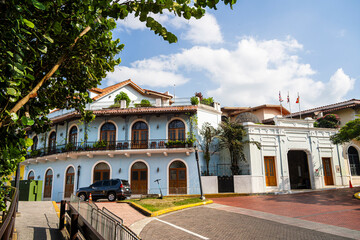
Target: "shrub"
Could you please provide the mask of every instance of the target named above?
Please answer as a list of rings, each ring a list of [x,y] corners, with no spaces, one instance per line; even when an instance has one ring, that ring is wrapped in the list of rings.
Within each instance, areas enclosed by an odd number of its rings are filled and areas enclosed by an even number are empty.
[[[326,114],[324,117],[318,118],[314,124],[314,127],[323,128],[338,128],[340,123],[338,115],[334,114]]]
[[[149,101],[150,100],[144,99],[143,98],[139,104],[135,104],[135,107],[148,107],[152,106]]]
[[[212,97],[208,97],[210,98],[203,98],[201,101],[201,103],[207,105],[212,106],[212,105],[214,101]]]
[[[127,94],[125,92],[121,91],[120,93],[116,95],[114,102],[116,105],[116,103],[120,103],[121,100],[126,100],[126,107],[129,107],[129,105],[131,101]]]
[[[198,105],[199,103],[199,99],[195,96],[194,96],[190,98],[191,104],[194,105]]]

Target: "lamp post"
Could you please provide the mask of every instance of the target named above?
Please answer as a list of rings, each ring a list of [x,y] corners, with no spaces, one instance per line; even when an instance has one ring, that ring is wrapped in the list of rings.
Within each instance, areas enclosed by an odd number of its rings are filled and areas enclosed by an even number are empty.
[[[200,171],[199,162],[198,151],[196,143],[195,145],[195,154],[197,165],[198,173],[200,188],[200,195],[201,193],[200,199],[203,200],[206,198],[203,195],[202,184]]]
[[[79,179],[81,167],[82,166],[78,165],[78,169],[77,180],[77,189],[79,189]]]

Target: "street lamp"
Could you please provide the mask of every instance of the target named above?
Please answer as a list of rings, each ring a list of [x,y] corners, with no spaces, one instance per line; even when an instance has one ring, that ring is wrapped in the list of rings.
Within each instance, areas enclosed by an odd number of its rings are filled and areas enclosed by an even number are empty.
[[[79,180],[81,167],[82,166],[78,165],[78,169],[77,180],[77,189],[79,189]]]
[[[200,198],[201,200],[205,200],[205,197],[203,195],[202,184],[200,171],[199,162],[198,151],[196,143],[195,146],[195,154],[197,165],[198,173],[200,188],[200,194],[201,194]]]

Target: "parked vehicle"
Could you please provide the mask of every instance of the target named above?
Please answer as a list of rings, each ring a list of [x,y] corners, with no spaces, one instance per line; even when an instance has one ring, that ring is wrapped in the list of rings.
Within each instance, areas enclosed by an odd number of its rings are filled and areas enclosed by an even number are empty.
[[[131,196],[131,191],[129,183],[127,180],[119,179],[109,179],[111,180],[106,180],[98,181],[92,184],[88,187],[79,188],[76,193],[76,194],[80,199],[84,201],[88,199],[91,192],[92,198],[95,202],[98,199],[102,199],[106,198],[110,201],[115,201],[116,199],[120,199],[122,200],[126,198]]]

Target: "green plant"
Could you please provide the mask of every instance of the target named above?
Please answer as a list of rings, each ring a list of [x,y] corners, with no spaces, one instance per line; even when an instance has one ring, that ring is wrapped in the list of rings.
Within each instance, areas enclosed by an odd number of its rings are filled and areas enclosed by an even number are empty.
[[[206,166],[207,170],[205,175],[209,175],[209,164],[211,157],[210,148],[211,150],[212,145],[217,133],[215,129],[211,125],[210,123],[206,122],[205,122],[202,127],[200,131],[200,135],[202,136],[202,144],[200,144],[200,146],[203,151],[203,156],[206,162]]]
[[[118,94],[117,94],[114,100],[115,105],[116,104],[118,104],[122,101],[120,100],[126,100],[126,107],[129,107],[129,105],[131,101],[127,94],[124,92],[122,91]]]
[[[97,149],[104,148],[107,146],[107,142],[103,140],[99,140],[101,141],[98,141],[94,143],[93,148]]]
[[[199,99],[195,96],[194,96],[190,98],[191,104],[194,105],[198,105],[199,103]]]
[[[314,127],[321,128],[338,128],[340,123],[338,115],[334,114],[326,114],[324,117],[318,118],[314,124]]]
[[[70,151],[74,150],[75,146],[72,142],[70,142],[66,144],[65,149],[66,151]]]
[[[208,97],[210,98],[204,98],[201,100],[201,104],[203,104],[207,105],[212,106],[213,102],[214,102],[213,97]]]
[[[166,146],[171,148],[172,147],[180,147],[185,145],[185,141],[177,140],[167,140],[169,141],[165,143]]]
[[[35,157],[39,156],[40,152],[39,150],[32,150],[30,154],[31,157]]]
[[[358,118],[357,119],[347,122],[339,131],[338,133],[334,135],[330,138],[333,143],[335,144],[339,144],[351,141],[353,139],[360,141],[360,118]],[[360,117],[360,115],[356,115],[358,116]]]
[[[148,107],[152,106],[150,103],[150,101],[146,99],[142,99],[140,103],[139,104],[135,104],[135,107]]]

